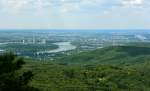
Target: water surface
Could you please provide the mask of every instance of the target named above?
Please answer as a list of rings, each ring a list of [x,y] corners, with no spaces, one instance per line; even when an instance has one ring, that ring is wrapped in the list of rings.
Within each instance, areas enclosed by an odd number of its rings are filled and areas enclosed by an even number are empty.
[[[46,51],[37,52],[37,54],[44,53],[54,53],[66,51],[72,50],[76,49],[76,46],[72,45],[71,42],[59,42],[57,43],[52,43],[59,46],[57,47],[59,48],[55,49]]]

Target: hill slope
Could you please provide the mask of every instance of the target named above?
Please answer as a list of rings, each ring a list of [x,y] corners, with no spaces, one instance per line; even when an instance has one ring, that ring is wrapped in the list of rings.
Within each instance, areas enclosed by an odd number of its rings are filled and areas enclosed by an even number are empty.
[[[34,61],[30,60],[26,61],[27,63],[23,68],[21,71],[32,70],[35,75],[30,85],[41,90],[42,91],[150,91],[150,74],[149,69],[150,71],[150,65],[149,61],[150,57],[150,48],[144,47],[122,46],[118,46],[120,47],[109,47],[101,49],[98,49],[94,51],[82,53],[66,57],[57,61],[60,64],[54,63],[56,62],[44,61]],[[73,64],[79,64],[77,65],[65,65],[62,63]]]
[[[53,63],[48,62],[36,61],[28,61],[26,65],[25,64],[23,70],[32,70],[35,75],[30,85],[36,88],[40,89],[40,91],[150,91],[150,81],[149,77],[150,77],[149,69],[142,69],[138,70],[133,68],[128,68],[112,66],[104,65],[97,65],[89,66],[91,65],[85,66],[65,65],[61,65]]]
[[[59,62],[61,62],[69,64],[80,64],[84,65],[88,64],[92,65],[90,64],[102,64],[119,65],[131,65],[135,64],[148,62],[150,59],[150,48],[146,47],[142,47],[128,46],[118,46],[114,47],[110,47],[99,49],[93,51],[81,53],[67,57],[65,57],[59,60]]]

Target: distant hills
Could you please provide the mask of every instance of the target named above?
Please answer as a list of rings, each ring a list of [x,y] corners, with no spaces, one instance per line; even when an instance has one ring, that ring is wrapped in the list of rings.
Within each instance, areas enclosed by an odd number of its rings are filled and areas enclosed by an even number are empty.
[[[61,62],[68,64],[86,65],[102,64],[117,65],[122,65],[126,66],[126,65],[130,66],[128,65],[133,65],[141,63],[149,62],[150,60],[150,49],[149,47],[133,46],[111,46],[113,47],[108,47],[100,49],[95,50],[93,51],[81,53],[69,56],[70,57],[65,57],[59,60]]]

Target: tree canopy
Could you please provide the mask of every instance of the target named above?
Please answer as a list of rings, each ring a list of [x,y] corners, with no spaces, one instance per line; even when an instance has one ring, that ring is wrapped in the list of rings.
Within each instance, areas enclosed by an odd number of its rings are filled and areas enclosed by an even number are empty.
[[[25,63],[22,58],[20,58],[15,55],[11,53],[7,53],[7,54],[0,55],[0,91],[38,91],[37,89],[32,87],[28,85],[28,83],[32,78],[33,75],[31,71],[23,72],[21,75],[18,71],[17,73],[17,70],[21,69],[22,65],[25,64]]]

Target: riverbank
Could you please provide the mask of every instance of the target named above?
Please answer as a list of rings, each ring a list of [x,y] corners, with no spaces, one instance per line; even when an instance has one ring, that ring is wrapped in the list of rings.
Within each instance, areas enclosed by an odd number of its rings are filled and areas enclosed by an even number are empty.
[[[72,50],[76,49],[76,46],[72,45],[71,42],[60,42],[56,43],[52,43],[58,46],[58,48],[53,50],[46,51],[38,52],[36,53],[38,54],[43,53],[41,54],[46,53],[54,53],[66,51]]]
[[[76,46],[72,45],[71,42],[60,42],[56,43],[52,43],[58,46],[58,48],[57,49],[45,51],[37,52],[37,54],[50,53],[54,53],[66,51],[72,50],[76,49]]]

